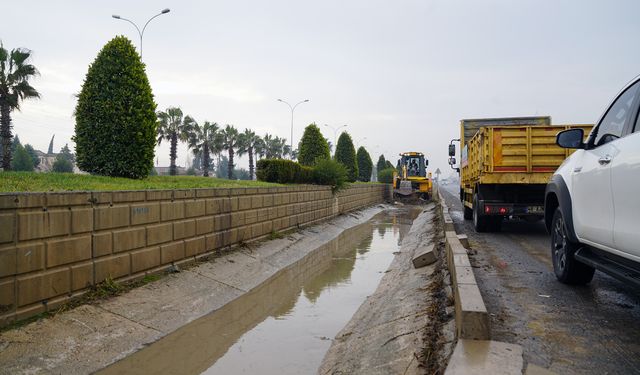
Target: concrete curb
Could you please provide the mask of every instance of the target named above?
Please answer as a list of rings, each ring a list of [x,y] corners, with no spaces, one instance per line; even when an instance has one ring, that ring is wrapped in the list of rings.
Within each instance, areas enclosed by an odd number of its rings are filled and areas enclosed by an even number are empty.
[[[467,250],[470,246],[466,235],[456,233],[448,208],[440,196],[439,190],[436,189],[435,197],[439,202],[439,211],[445,233],[446,258],[452,281],[453,291],[455,299],[455,316],[457,337],[458,341],[445,371],[445,375],[472,374],[524,374],[523,348],[519,345],[504,343],[490,340],[490,319],[468,257]]]
[[[441,219],[444,225],[447,263],[451,276],[455,300],[455,315],[457,335],[459,339],[486,340],[490,339],[490,323],[488,313],[475,279],[466,250],[455,231],[452,219],[444,202],[439,197],[439,191],[437,195],[440,207],[439,211]]]

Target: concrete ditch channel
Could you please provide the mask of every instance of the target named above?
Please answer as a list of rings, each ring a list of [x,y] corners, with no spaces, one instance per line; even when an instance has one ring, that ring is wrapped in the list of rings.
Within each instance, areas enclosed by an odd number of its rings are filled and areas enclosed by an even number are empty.
[[[444,262],[444,236],[436,204],[419,207],[380,205],[348,214],[292,233],[283,238],[246,245],[216,258],[108,300],[82,306],[0,334],[0,373],[150,373],[233,373],[242,370],[265,373],[379,373],[441,373],[454,346],[453,304],[449,273]],[[415,269],[411,260],[423,254],[426,248],[437,254],[435,263]]]

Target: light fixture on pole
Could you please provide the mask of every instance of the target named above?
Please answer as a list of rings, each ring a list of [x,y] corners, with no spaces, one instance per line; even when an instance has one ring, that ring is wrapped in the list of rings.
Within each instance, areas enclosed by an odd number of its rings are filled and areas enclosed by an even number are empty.
[[[280,99],[276,99],[280,102],[282,102],[286,104],[290,107],[291,111],[291,137],[290,142],[291,154],[291,159],[293,159],[293,150],[294,152],[293,145],[293,131],[294,119],[293,121],[294,115],[294,111],[296,107],[300,104],[305,103],[310,101],[307,99],[303,100],[292,106],[287,101]]]
[[[355,147],[356,145],[356,149],[357,149],[359,144],[363,141],[367,139],[366,135],[365,137],[359,138],[356,142]]]
[[[136,29],[139,35],[140,39],[140,55],[142,58],[142,46],[143,36],[146,28],[149,23],[154,19],[159,16],[170,12],[170,8],[165,8],[159,13],[150,18],[145,24],[142,30],[132,21],[128,19],[122,17],[118,15],[113,15],[111,16],[115,19],[126,21],[132,24]]]
[[[337,131],[342,128],[345,127],[349,126],[347,125],[342,125],[336,128],[336,127],[331,126],[327,124],[324,124],[324,126],[328,127],[334,131],[334,141],[333,145],[335,149],[336,145],[337,139]]]

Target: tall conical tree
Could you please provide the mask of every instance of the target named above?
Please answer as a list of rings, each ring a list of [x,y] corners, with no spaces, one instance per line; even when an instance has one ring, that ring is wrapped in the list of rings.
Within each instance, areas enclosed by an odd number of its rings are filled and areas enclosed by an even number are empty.
[[[76,144],[76,159],[78,167],[83,171],[102,175],[135,178],[147,177],[153,167],[154,149],[156,141],[156,107],[144,66],[133,44],[126,37],[118,36],[107,43],[90,66],[80,93],[75,113],[76,121],[74,140]]]
[[[355,182],[358,177],[358,167],[356,157],[356,153],[351,136],[347,132],[343,132],[338,139],[335,156],[336,161],[340,162],[346,167],[347,171],[347,181],[351,182]]]
[[[379,172],[386,168],[386,160],[383,154],[381,154],[377,162],[376,167],[378,172]]]
[[[330,159],[330,151],[328,143],[315,123],[312,123],[305,128],[304,133],[299,146],[298,162],[303,165],[311,166],[315,164],[316,160],[321,159]]]
[[[358,180],[364,182],[369,182],[371,178],[373,166],[373,163],[369,154],[364,147],[358,147],[357,156],[357,160],[359,175]]]

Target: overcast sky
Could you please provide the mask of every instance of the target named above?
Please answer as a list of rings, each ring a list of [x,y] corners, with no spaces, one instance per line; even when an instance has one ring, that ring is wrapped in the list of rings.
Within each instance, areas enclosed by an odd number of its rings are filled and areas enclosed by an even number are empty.
[[[290,110],[278,98],[294,102],[310,99],[295,110],[294,144],[298,142],[304,126],[314,121],[328,138],[333,139],[333,131],[322,124],[336,127],[344,124],[358,145],[364,145],[376,160],[381,152],[395,163],[399,151],[423,151],[431,161],[430,170],[448,170],[446,145],[459,135],[459,120],[465,118],[535,115],[551,115],[555,124],[595,122],[612,97],[640,71],[640,51],[638,47],[640,1],[497,0],[377,1],[368,0],[272,1],[49,1],[4,1],[0,37],[6,48],[25,47],[33,50],[33,61],[42,75],[32,82],[42,95],[42,100],[25,102],[20,113],[14,112],[14,129],[23,143],[30,143],[45,152],[52,134],[56,134],[55,151],[71,140],[74,130],[75,94],[79,92],[87,69],[103,45],[116,35],[127,35],[139,47],[139,38],[132,24],[110,18],[114,13],[140,24],[167,6],[172,12],[152,20],[144,35],[143,58],[159,110],[176,105],[202,123],[206,120],[290,138]],[[165,144],[156,151],[160,166],[169,165],[168,148]],[[183,146],[178,151],[178,165],[184,165],[191,156]]]

